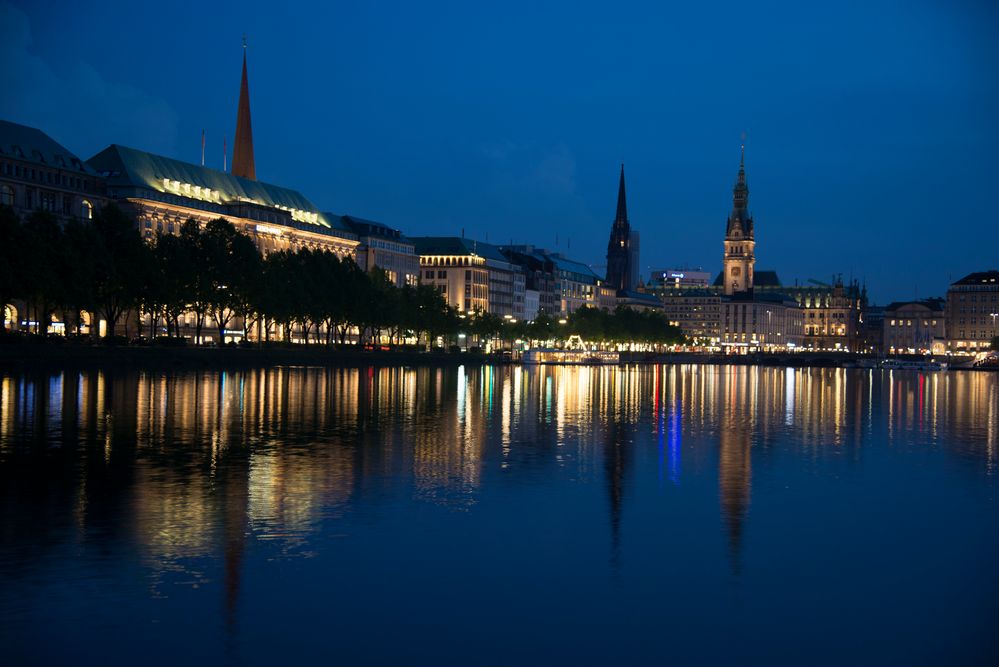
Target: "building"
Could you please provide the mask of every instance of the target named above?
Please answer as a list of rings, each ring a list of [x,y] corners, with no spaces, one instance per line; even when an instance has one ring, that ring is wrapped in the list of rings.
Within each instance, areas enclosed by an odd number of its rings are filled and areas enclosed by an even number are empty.
[[[741,291],[721,300],[721,330],[720,341],[722,346],[750,352],[761,351],[774,351],[801,348],[804,329],[804,312],[793,298],[777,292],[765,292],[757,294]]]
[[[38,209],[48,212],[63,222],[71,218],[91,219],[105,201],[105,184],[100,175],[89,165],[39,129],[0,120],[0,205],[10,206],[23,219]]]
[[[156,233],[179,233],[181,225],[191,218],[203,225],[222,216],[250,238],[262,253],[306,248],[330,251],[342,257],[355,258],[355,251],[359,244],[358,236],[336,216],[328,219],[313,203],[297,191],[257,181],[253,149],[245,44],[244,49],[232,168],[229,173],[118,145],[112,145],[88,160],[88,165],[105,180],[108,196],[134,217],[144,237],[151,240]]]
[[[622,163],[621,167],[616,215],[611,230],[608,244],[606,282],[617,290],[631,289],[635,286],[631,281],[632,273],[631,230],[627,215],[625,190],[624,167]]]
[[[687,283],[685,271],[662,272],[659,280],[653,280],[653,290],[663,301],[668,320],[680,329],[689,338],[707,346],[719,345],[733,352],[772,351],[801,348],[804,334],[804,313],[797,301],[786,293],[776,271],[755,271],[754,221],[748,210],[748,188],[745,171],[743,149],[733,195],[732,210],[727,219],[723,250],[723,268],[711,286],[699,285],[704,279],[703,271],[693,278],[694,284]]]
[[[733,208],[727,220],[723,262],[722,283],[726,295],[752,291],[754,284],[755,253],[754,222],[748,211],[748,197],[749,193],[744,166],[744,148],[743,146],[737,180],[733,193]]]
[[[883,353],[888,354],[925,354],[942,352],[945,345],[946,336],[945,321],[945,303],[943,298],[931,298],[917,301],[894,302],[885,307],[883,325]]]
[[[629,233],[629,248],[630,252],[629,263],[630,274],[629,279],[629,283],[632,288],[639,286],[641,281],[640,244],[640,232],[632,228]]]
[[[458,237],[413,237],[412,241],[419,256],[421,282],[436,287],[451,306],[462,312],[480,311],[519,320],[525,317],[526,277],[518,265],[511,263],[497,247],[490,244]]]
[[[105,179],[108,196],[134,217],[144,237],[151,240],[156,233],[178,233],[184,222],[192,218],[203,225],[214,219],[224,218],[252,239],[261,253],[308,248],[333,252],[342,257],[354,257],[359,242],[356,234],[336,219],[329,219],[310,201],[297,191],[131,148],[113,144],[89,160],[88,164]]]
[[[781,291],[790,296],[804,309],[805,324],[803,347],[807,349],[859,351],[863,350],[861,333],[866,305],[866,290],[853,280],[845,286],[841,276],[834,279],[831,285],[812,280],[805,286],[784,287]]]
[[[601,307],[606,299],[601,299],[601,286],[608,287],[588,265],[570,259],[561,254],[527,245],[505,246],[500,249],[509,261],[519,266],[524,273],[527,287],[539,291],[539,311],[555,316],[563,317],[582,307]],[[616,306],[616,289],[609,288],[612,295],[613,306]]]
[[[695,289],[703,289],[709,286],[711,279],[711,273],[697,268],[672,268],[656,270],[651,273],[648,287],[651,292],[662,292],[668,290]]]
[[[947,342],[948,350],[953,353],[975,353],[988,348],[993,338],[999,335],[999,270],[989,270],[969,274],[951,285],[947,292],[945,311]]]
[[[533,320],[538,314],[557,315],[560,308],[559,292],[555,275],[554,262],[547,251],[528,245],[502,246],[498,249],[510,263],[518,266],[525,277],[525,319]],[[530,297],[526,296],[528,292],[532,293]],[[537,302],[536,308],[534,304],[535,298]]]
[[[703,345],[716,346],[721,339],[722,303],[722,295],[719,290],[699,289],[682,289],[667,295],[664,299],[666,317],[670,324],[679,328],[686,337]]]
[[[882,354],[884,347],[884,325],[885,307],[869,305],[864,308],[863,319],[860,328],[860,341],[858,345],[858,351],[865,353]]]
[[[394,286],[414,285],[418,282],[420,267],[414,244],[399,231],[381,223],[349,215],[340,216],[330,213],[324,213],[328,221],[339,218],[345,228],[351,230],[357,237],[360,243],[355,252],[356,262],[362,270],[367,271],[375,267],[384,270]]]

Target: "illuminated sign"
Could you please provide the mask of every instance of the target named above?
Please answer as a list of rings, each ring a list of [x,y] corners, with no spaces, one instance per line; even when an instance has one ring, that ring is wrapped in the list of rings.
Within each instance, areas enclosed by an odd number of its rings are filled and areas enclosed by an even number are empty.
[[[669,274],[671,278],[677,278],[682,279],[686,276],[685,275],[684,273],[678,273],[674,272]]]
[[[284,233],[282,229],[274,226],[262,224],[257,224],[255,229],[259,233],[269,234],[271,235],[280,236]]]

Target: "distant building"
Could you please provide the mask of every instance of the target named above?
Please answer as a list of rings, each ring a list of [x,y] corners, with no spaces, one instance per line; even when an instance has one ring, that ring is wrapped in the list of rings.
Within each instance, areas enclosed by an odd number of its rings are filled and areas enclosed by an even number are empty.
[[[640,232],[631,228],[629,235],[629,249],[630,253],[629,262],[629,268],[630,272],[629,281],[630,288],[635,288],[641,284],[640,241]]]
[[[866,304],[866,290],[855,281],[844,286],[841,276],[830,285],[814,282],[805,286],[783,287],[781,291],[792,297],[804,310],[804,349],[861,351],[861,332]]]
[[[733,209],[728,218],[724,243],[723,271],[721,278],[725,294],[730,296],[740,292],[751,292],[754,286],[755,251],[754,222],[748,211],[748,199],[749,191],[745,176],[743,148],[736,184],[733,191]]]
[[[792,298],[776,292],[765,292],[758,294],[747,292],[738,292],[721,300],[721,329],[720,342],[723,347],[743,348],[749,351],[771,351],[801,348],[804,334],[804,312]]]
[[[924,354],[940,351],[946,338],[944,298],[932,298],[916,301],[894,302],[885,307],[883,325],[883,352],[887,354]]]
[[[876,354],[882,354],[884,347],[884,325],[885,307],[868,305],[864,310],[862,322],[860,328],[860,339],[857,348],[860,352]]]
[[[527,288],[539,290],[540,311],[555,316],[566,316],[581,307],[601,307],[600,287],[603,283],[599,276],[587,265],[568,258],[561,254],[527,245],[505,246],[499,248],[509,261],[520,266],[525,275]]]
[[[733,195],[733,206],[726,222],[726,230],[723,246],[723,268],[711,285],[707,285],[709,274],[699,270],[664,270],[653,274],[650,289],[662,299],[668,320],[676,326],[689,338],[705,346],[719,346],[735,352],[773,351],[787,349],[800,349],[804,341],[804,312],[798,301],[787,293],[775,271],[769,270],[755,271],[755,238],[754,221],[748,210],[748,190],[743,149]]]
[[[631,282],[632,272],[631,230],[627,215],[625,190],[624,167],[622,163],[620,175],[616,215],[613,223],[608,243],[606,279],[606,283],[618,290],[625,290],[634,288],[635,284]]]
[[[540,292],[533,289],[525,289],[524,304],[524,311],[523,318],[528,321],[534,320],[540,313]]]
[[[494,245],[459,237],[412,237],[412,241],[419,256],[422,283],[432,285],[440,291],[449,304],[462,312],[481,311],[520,320],[525,316],[525,276],[520,267],[512,263]]]
[[[381,223],[349,215],[339,216],[329,213],[324,213],[328,220],[339,218],[344,226],[358,236],[360,244],[356,250],[356,262],[362,270],[367,271],[374,267],[384,270],[392,282],[398,287],[406,285],[414,285],[418,282],[420,267],[414,244],[399,231]]]
[[[704,345],[718,344],[721,339],[722,305],[722,295],[719,290],[699,289],[683,289],[670,293],[664,300],[666,317],[671,324],[679,328],[685,336]]]
[[[993,338],[999,335],[999,270],[990,270],[970,274],[950,285],[946,298],[947,346],[949,351],[959,353],[974,353],[988,348]]]
[[[96,170],[39,129],[0,120],[0,205],[10,206],[23,219],[37,210],[47,211],[62,221],[72,218],[90,220],[105,202],[105,183]]]
[[[711,273],[697,268],[670,268],[653,271],[650,276],[649,291],[660,292],[664,290],[697,289],[703,289],[709,286],[711,279]]]

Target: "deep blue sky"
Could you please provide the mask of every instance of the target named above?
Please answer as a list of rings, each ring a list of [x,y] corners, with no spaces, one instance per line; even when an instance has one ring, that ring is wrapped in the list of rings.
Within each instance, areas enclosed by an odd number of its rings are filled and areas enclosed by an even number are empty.
[[[55,2],[0,4],[0,117],[40,127],[84,158],[115,142],[197,162],[202,128],[207,129],[210,165],[221,166],[222,136],[234,131],[243,32],[247,34],[257,175],[260,179],[300,190],[324,209],[378,219],[413,235],[461,233],[495,242],[514,241],[559,248],[588,263],[601,265],[614,212],[619,162],[626,163],[631,224],[642,233],[642,269],[685,263],[718,270],[742,131],[747,134],[747,168],[757,232],[757,267],[777,269],[785,284],[840,272],[866,278],[875,301],[943,294],[948,283],[970,271],[999,267],[999,225],[995,220],[999,151],[999,10],[990,2],[804,2],[660,3],[414,3],[334,2],[300,7],[294,3]]]

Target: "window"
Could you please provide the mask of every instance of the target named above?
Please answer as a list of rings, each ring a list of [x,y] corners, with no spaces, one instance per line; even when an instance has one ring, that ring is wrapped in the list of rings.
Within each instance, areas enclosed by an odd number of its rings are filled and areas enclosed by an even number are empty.
[[[87,200],[83,200],[81,204],[81,218],[84,220],[93,220],[93,207],[91,203]]]
[[[13,188],[7,185],[2,185],[0,188],[0,204],[8,206],[14,206],[14,193]]]

